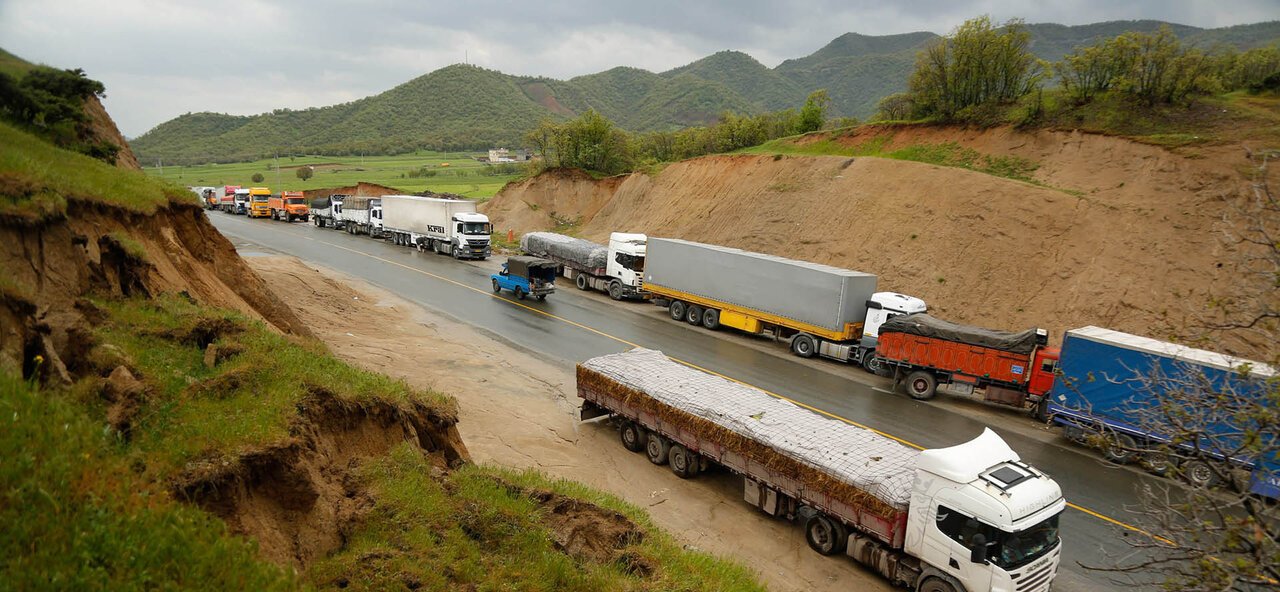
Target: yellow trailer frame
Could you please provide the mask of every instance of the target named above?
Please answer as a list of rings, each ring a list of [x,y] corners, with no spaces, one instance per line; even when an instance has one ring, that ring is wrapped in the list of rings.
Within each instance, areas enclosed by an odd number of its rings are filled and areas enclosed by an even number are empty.
[[[642,288],[654,296],[674,301],[678,300],[719,311],[719,324],[750,333],[759,334],[769,325],[777,326],[812,335],[834,342],[850,341],[862,337],[863,323],[847,323],[842,332],[761,311],[708,298],[646,282]]]

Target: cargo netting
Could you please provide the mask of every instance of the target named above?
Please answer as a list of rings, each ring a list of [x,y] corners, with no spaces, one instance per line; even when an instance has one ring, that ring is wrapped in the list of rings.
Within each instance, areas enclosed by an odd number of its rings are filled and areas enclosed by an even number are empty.
[[[627,352],[591,358],[578,366],[578,384],[625,401],[628,405],[651,413],[680,428],[699,435],[801,483],[805,488],[861,505],[883,516],[906,510],[909,503],[918,452],[875,432],[818,414],[744,384],[703,372],[673,361],[658,351],[639,348]]]
[[[521,250],[528,254],[540,257],[549,257],[576,262],[589,269],[601,269],[606,267],[608,259],[608,249],[601,245],[582,239],[575,238],[555,233],[543,232],[534,232],[523,235],[520,240]]]

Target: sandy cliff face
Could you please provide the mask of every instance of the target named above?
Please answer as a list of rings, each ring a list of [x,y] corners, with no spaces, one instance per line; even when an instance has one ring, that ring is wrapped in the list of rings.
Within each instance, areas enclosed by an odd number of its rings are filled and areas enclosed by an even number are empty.
[[[673,164],[655,176],[635,174],[598,181],[557,171],[507,187],[484,207],[498,228],[524,232],[549,228],[546,212],[581,217],[580,236],[602,242],[611,231],[640,232],[725,245],[877,273],[881,288],[924,297],[935,314],[955,321],[1009,329],[1045,326],[1057,341],[1066,329],[1093,324],[1160,338],[1191,338],[1195,319],[1213,292],[1231,287],[1240,275],[1237,257],[1224,239],[1224,232],[1240,221],[1223,220],[1224,211],[1249,194],[1249,162],[1240,146],[1202,148],[1190,157],[1124,139],[1068,132],[1023,133],[1008,129],[976,130],[919,127],[891,132],[873,129],[841,139],[853,145],[879,135],[887,152],[898,146],[951,143],[987,154],[1017,156],[1039,164],[1032,184],[954,168],[878,158],[739,156],[710,156]],[[1254,356],[1264,354],[1245,338],[1227,337],[1212,348]]]

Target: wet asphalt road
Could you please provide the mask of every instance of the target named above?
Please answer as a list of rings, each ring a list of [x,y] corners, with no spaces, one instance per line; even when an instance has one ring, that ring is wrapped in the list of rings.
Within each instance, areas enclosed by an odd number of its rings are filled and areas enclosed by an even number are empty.
[[[1113,521],[1128,522],[1126,507],[1136,504],[1135,489],[1142,484],[1162,482],[1135,469],[1106,466],[1094,453],[1074,446],[1021,414],[940,395],[925,403],[887,392],[890,382],[834,361],[798,359],[783,345],[739,334],[712,332],[673,321],[659,308],[646,303],[610,301],[604,294],[579,292],[570,283],[543,301],[516,301],[508,291],[495,298],[488,279],[502,256],[486,262],[465,262],[301,223],[287,224],[211,212],[209,218],[241,251],[284,253],[356,277],[468,324],[531,353],[567,367],[594,356],[628,350],[634,345],[657,349],[674,358],[766,390],[815,409],[872,428],[909,443],[928,448],[951,446],[976,437],[986,425],[993,428],[1027,461],[1056,478],[1071,505],[1062,516],[1063,561],[1054,590],[1097,590],[1115,587],[1105,575],[1083,569],[1079,564],[1097,565],[1132,551],[1121,539],[1122,528]],[[639,456],[637,470],[652,469]]]

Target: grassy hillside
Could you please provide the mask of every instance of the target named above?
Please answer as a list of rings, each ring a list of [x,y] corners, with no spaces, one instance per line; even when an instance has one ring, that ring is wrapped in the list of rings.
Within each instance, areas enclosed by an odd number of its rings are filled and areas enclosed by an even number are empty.
[[[545,118],[569,118],[593,108],[624,128],[634,131],[665,130],[713,122],[724,111],[748,114],[799,106],[810,91],[826,87],[832,99],[831,116],[869,117],[882,97],[905,90],[918,51],[938,35],[924,32],[886,36],[844,34],[807,56],[785,61],[771,70],[742,52],[723,51],[662,74],[621,67],[564,81],[514,76],[471,66],[453,65],[425,75],[383,93],[341,105],[297,111],[285,110],[245,117],[206,113],[188,114],[162,124],[131,142],[143,162],[197,163],[255,159],[280,153],[319,153],[331,155],[394,154],[416,150],[475,150],[520,143],[523,133]],[[1156,21],[1117,21],[1077,26],[1028,24],[1034,54],[1054,62],[1080,45],[1127,31],[1153,31],[1164,23]],[[1173,25],[1175,32],[1188,41],[1207,47],[1224,44],[1246,49],[1280,40],[1280,21],[1216,29]]]

